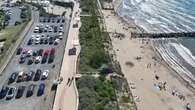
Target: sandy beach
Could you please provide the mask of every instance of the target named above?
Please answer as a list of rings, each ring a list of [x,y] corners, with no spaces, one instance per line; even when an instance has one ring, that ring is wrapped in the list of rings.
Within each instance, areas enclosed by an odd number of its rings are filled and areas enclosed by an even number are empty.
[[[135,29],[127,26],[129,25],[123,22],[120,18],[115,15],[109,10],[102,10],[103,13],[108,32],[113,33],[120,33],[125,35],[125,37],[120,39],[119,38],[111,37],[113,48],[116,54],[116,58],[119,62],[123,73],[127,79],[135,100],[138,110],[185,110],[186,103],[190,103],[192,110],[195,108],[195,93],[188,89],[185,85],[185,83],[180,80],[178,80],[177,75],[172,69],[168,68],[166,64],[153,50],[150,40],[146,39],[131,39],[131,32],[135,31]],[[158,88],[162,86],[164,88]],[[111,36],[114,34],[110,34]]]

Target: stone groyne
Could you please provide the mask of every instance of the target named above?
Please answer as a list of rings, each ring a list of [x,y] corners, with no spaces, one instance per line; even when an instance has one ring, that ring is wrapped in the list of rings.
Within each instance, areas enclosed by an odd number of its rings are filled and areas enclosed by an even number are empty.
[[[176,33],[133,33],[131,34],[133,38],[172,38],[187,37],[195,37],[195,32],[180,32]]]

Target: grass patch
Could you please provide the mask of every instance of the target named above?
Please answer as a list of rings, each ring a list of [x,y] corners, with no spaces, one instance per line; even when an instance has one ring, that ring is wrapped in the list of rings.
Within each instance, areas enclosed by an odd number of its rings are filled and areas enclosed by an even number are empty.
[[[79,106],[79,110],[117,110],[116,100],[114,90],[111,82],[107,80],[102,80],[98,78],[96,78],[89,76],[83,76],[82,78],[78,79],[77,84],[79,92],[79,101],[80,99]]]
[[[0,10],[0,31],[2,29],[5,18],[5,14],[3,10]]]
[[[5,28],[5,29],[1,31],[2,33],[2,35],[0,35],[0,39],[5,39],[5,41],[4,45],[1,50],[0,59],[0,63],[3,57],[6,57],[4,56],[6,52],[10,47],[11,45],[15,45],[14,44],[18,38],[20,36],[18,36],[23,29],[24,29],[28,22],[27,21],[25,22],[20,24],[16,26],[9,26]]]
[[[109,60],[108,60],[109,58],[107,54],[105,53],[104,46],[104,42],[102,37],[102,33],[100,29],[99,24],[97,17],[93,16],[89,17],[82,17],[81,19],[82,25],[80,29],[80,35],[79,33],[81,47],[80,62],[80,69],[81,73],[85,73],[86,71],[91,72],[96,71],[104,64],[108,64]]]

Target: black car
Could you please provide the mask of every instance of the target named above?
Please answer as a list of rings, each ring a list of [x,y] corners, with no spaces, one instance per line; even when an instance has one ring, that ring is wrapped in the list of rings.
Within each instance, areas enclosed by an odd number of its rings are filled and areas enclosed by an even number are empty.
[[[40,78],[42,73],[43,72],[39,69],[38,68],[35,74],[34,81],[36,81],[40,80]]]
[[[74,46],[71,50],[70,48],[68,54],[71,55],[76,55],[76,48]]]
[[[33,56],[35,56],[33,57],[38,56],[38,52],[37,51],[33,51]]]
[[[30,71],[26,74],[27,78],[26,76],[26,81],[28,81],[32,80],[33,77],[35,73],[34,71]]]
[[[49,23],[50,22],[50,18],[48,18],[47,22]]]
[[[26,97],[31,97],[32,96],[36,86],[37,85],[31,84],[28,88],[26,95]]]
[[[25,90],[25,86],[19,86],[15,97],[17,99],[23,96],[24,90]]]
[[[45,84],[43,83],[42,82],[39,86],[37,93],[37,96],[42,96],[44,94],[45,88]]]
[[[54,55],[50,55],[48,61],[48,63],[52,63],[54,60]]]
[[[18,48],[16,54],[16,55],[20,55],[23,49],[22,48]]]
[[[3,99],[6,95],[9,89],[7,86],[3,86],[0,92],[0,99]]]
[[[6,96],[6,100],[10,100],[14,97],[16,90],[16,88],[15,87],[11,87],[11,89],[10,87]]]
[[[57,26],[54,26],[54,33],[58,32],[58,30]]]
[[[21,56],[19,62],[21,64],[23,64],[25,62],[26,58],[27,57]]]
[[[28,45],[32,45],[33,41],[33,40],[34,39],[30,38],[27,44]]]
[[[38,50],[37,54],[38,52],[38,56],[42,56],[43,50],[44,49],[39,49],[41,50]]]
[[[27,64],[30,65],[34,63],[34,59],[32,58],[29,59]]]
[[[58,19],[57,22],[58,24],[60,21],[60,19]]]
[[[48,44],[48,39],[45,39],[44,44]]]
[[[15,82],[16,78],[17,80],[18,72],[13,72],[15,73],[12,73],[9,79],[8,84],[12,84],[11,83]]]
[[[47,62],[48,56],[46,55],[44,55],[42,59],[41,63],[44,64]]]
[[[62,23],[66,22],[65,21],[64,17],[62,20]]]
[[[42,37],[40,40],[40,44],[44,44],[44,39]]]

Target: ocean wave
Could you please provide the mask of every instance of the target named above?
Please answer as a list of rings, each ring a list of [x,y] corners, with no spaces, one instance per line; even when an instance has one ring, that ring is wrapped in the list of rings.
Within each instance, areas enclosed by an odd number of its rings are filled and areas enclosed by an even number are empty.
[[[175,70],[179,75],[193,87],[195,88],[195,76],[183,65],[182,64],[182,60],[175,55],[177,54],[174,54],[172,50],[172,46],[164,40],[160,39],[161,40],[154,40],[153,43],[154,48],[159,52],[161,56],[169,66]],[[174,45],[176,44],[171,44]]]
[[[179,32],[183,31],[185,32],[194,31],[195,29],[195,9],[194,4],[195,6],[195,0],[187,0],[189,1],[183,0],[157,0],[159,1],[153,0],[123,0],[122,6],[120,8],[118,12],[121,17],[123,17],[128,21],[129,18],[133,19],[133,20],[137,25],[141,27],[147,31],[152,33],[161,32]]]

